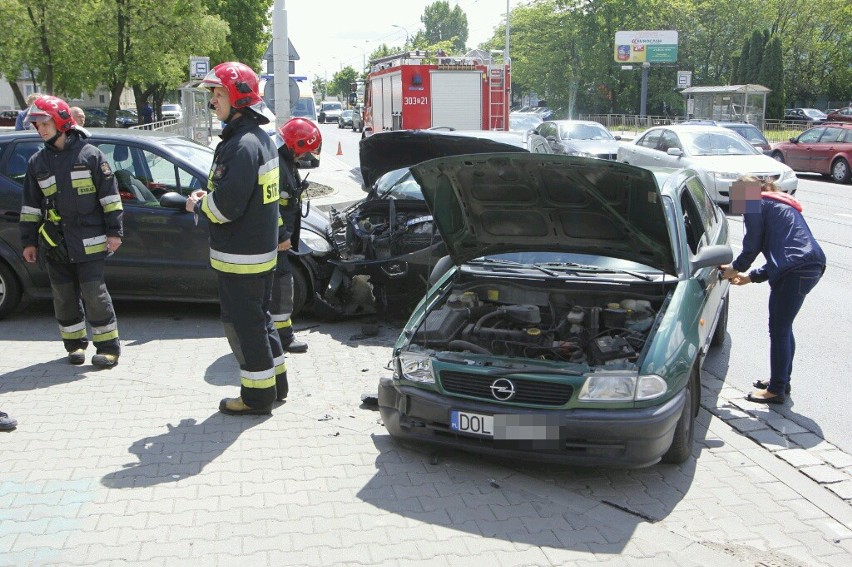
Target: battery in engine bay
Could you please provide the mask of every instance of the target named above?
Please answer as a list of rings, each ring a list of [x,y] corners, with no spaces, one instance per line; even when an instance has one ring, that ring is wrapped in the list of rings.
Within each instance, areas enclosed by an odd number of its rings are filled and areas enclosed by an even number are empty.
[[[613,360],[629,358],[636,355],[635,351],[626,340],[626,339],[620,336],[602,336],[594,339],[590,346],[592,359],[598,363],[602,363]]]

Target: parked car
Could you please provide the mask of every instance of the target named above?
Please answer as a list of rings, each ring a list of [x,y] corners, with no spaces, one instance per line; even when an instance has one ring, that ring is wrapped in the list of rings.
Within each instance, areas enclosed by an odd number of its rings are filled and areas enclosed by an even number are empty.
[[[320,123],[334,122],[336,123],[343,110],[341,101],[321,101],[320,111],[318,119]]]
[[[108,116],[106,111],[102,109],[94,107],[83,108],[86,122],[84,127],[89,128],[93,128],[106,127]]]
[[[352,120],[352,132],[363,132],[363,105],[359,104],[353,111]]]
[[[602,124],[591,121],[569,120],[544,121],[536,128],[536,132],[548,141],[554,153],[569,155],[616,160],[621,137],[612,135]]]
[[[820,110],[812,108],[796,108],[794,109],[790,109],[790,113],[785,113],[784,120],[790,122],[813,122],[817,123],[825,121],[828,116]]]
[[[717,203],[728,203],[730,184],[742,175],[752,175],[764,180],[774,180],[782,191],[794,194],[797,188],[798,180],[791,168],[763,154],[739,135],[726,128],[704,125],[679,124],[651,128],[642,133],[632,144],[622,144],[618,151],[618,161],[644,167],[688,167],[697,170],[704,186]]]
[[[116,116],[116,124],[121,127],[128,128],[128,127],[135,126],[139,124],[138,116],[136,112],[130,109],[118,109]]]
[[[343,110],[340,115],[338,119],[338,128],[351,128],[353,124],[353,110]]]
[[[16,121],[19,111],[20,110],[4,110],[0,112],[0,126],[9,126],[13,127],[16,125]]]
[[[648,466],[658,462],[681,463],[690,458],[701,391],[701,364],[709,348],[724,343],[727,323],[729,283],[718,278],[718,266],[732,260],[726,216],[710,198],[696,170],[645,169],[605,160],[560,155],[536,156],[521,153],[447,157],[421,163],[410,168],[449,252],[430,275],[431,287],[406,324],[393,349],[393,376],[379,380],[378,403],[383,423],[393,437],[517,459],[555,461],[586,465]]]
[[[539,114],[532,112],[511,112],[509,116],[509,131],[518,132],[526,132],[534,129],[544,121]]]
[[[684,124],[720,126],[735,132],[741,136],[754,146],[759,149],[766,155],[771,155],[771,145],[760,130],[754,125],[744,122],[720,121],[692,119],[684,122]]]
[[[837,109],[833,112],[827,114],[827,121],[838,122],[852,122],[852,106],[843,108]]]
[[[518,152],[551,153],[548,143],[538,135],[495,131],[405,130],[378,133],[359,142],[361,171],[367,193],[366,198],[340,211],[330,210],[330,235],[335,255],[330,261],[335,267],[332,282],[323,295],[325,306],[340,314],[344,314],[386,309],[392,306],[410,310],[426,291],[425,281],[436,260],[445,254],[441,235],[436,232],[417,183],[408,172],[409,167],[421,161],[441,156],[490,152]],[[359,278],[369,277],[369,302],[352,303],[352,286],[360,284]]]
[[[101,149],[115,174],[123,203],[125,236],[120,250],[106,260],[106,279],[113,299],[218,302],[216,273],[209,267],[208,231],[201,216],[196,227],[193,216],[184,210],[185,198],[194,190],[206,187],[213,156],[211,148],[175,134],[123,129],[91,129],[90,141]],[[23,183],[29,157],[44,145],[37,133],[29,131],[0,133],[0,218],[4,219],[0,224],[0,319],[12,312],[23,298],[49,298],[51,294],[47,273],[38,265],[23,262],[18,223]],[[327,220],[317,212],[305,210],[302,225],[300,251],[290,255],[295,281],[295,310],[310,308],[315,290],[324,286],[318,282],[328,278],[323,258],[331,248],[326,238]]]
[[[161,105],[160,120],[168,120],[172,119],[177,120],[182,120],[183,116],[181,104],[173,104],[165,103]]]
[[[852,160],[852,123],[838,123],[825,124],[807,129],[797,137],[790,138],[789,142],[784,142],[776,145],[772,153],[772,157],[797,171],[818,173],[830,177],[837,183],[849,183],[851,178],[850,167]]]

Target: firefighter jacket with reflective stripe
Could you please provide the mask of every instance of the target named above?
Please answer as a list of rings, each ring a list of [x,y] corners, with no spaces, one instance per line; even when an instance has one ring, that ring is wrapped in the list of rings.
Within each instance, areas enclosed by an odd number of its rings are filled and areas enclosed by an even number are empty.
[[[62,150],[47,144],[30,158],[23,188],[21,216],[19,225],[23,246],[38,246],[38,229],[42,222],[57,222],[65,240],[70,261],[74,263],[104,258],[106,254],[106,240],[108,236],[123,236],[123,209],[114,175],[102,152],[73,131],[66,134],[66,140]]]
[[[290,238],[291,247],[294,251],[298,250],[300,228],[301,224],[301,204],[302,182],[291,153],[287,147],[282,145],[279,149],[280,178],[279,195],[279,232],[278,241],[283,242]]]
[[[278,154],[274,142],[259,126],[251,112],[234,119],[226,125],[221,136],[222,140],[216,148],[208,185],[209,192],[196,206],[196,210],[205,215],[210,222],[210,265],[217,271],[240,275],[253,275],[269,272],[275,268],[277,259],[279,180]]]

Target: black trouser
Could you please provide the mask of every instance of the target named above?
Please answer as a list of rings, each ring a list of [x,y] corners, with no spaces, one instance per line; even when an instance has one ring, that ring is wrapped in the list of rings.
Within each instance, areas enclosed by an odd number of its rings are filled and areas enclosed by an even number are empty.
[[[269,311],[272,297],[273,272],[258,275],[244,275],[218,274],[221,316],[226,336],[240,367],[241,396],[244,403],[253,408],[268,406],[279,396],[286,395],[287,379],[283,348],[273,325]]]
[[[294,339],[291,317],[294,306],[293,293],[293,277],[287,251],[278,253],[274,285],[272,295],[272,307],[271,311],[273,323],[278,332],[282,345],[289,345]]]
[[[104,280],[104,260],[100,259],[74,264],[59,264],[47,262],[47,268],[52,290],[55,315],[59,326],[65,349],[69,352],[79,349],[85,349],[88,345],[86,324],[87,320],[92,329],[92,341],[98,353],[120,355],[120,346],[116,318],[111,299]]]

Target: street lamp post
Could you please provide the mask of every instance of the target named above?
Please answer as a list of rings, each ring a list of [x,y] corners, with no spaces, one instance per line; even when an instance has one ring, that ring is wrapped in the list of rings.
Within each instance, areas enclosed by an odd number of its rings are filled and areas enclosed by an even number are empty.
[[[392,24],[392,27],[396,27],[402,29],[404,32],[406,36],[406,46],[408,46],[409,42],[409,34],[406,28],[403,26],[396,24]]]

